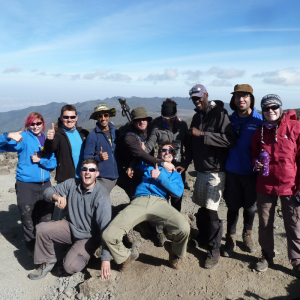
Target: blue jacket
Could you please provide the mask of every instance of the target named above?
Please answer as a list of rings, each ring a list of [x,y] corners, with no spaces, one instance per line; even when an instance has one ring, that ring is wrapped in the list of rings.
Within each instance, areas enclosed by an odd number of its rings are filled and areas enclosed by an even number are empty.
[[[151,195],[159,197],[166,198],[167,193],[173,196],[180,198],[182,195],[184,190],[184,186],[181,175],[177,171],[172,172],[168,172],[162,167],[157,167],[161,172],[158,179],[151,178],[151,171],[154,167],[142,162],[136,167],[144,171],[144,175],[141,184],[137,188],[134,197],[144,196]]]
[[[256,130],[262,126],[262,117],[254,107],[253,113],[248,117],[244,118],[240,118],[235,111],[230,117],[230,119],[234,133],[240,132],[240,137],[236,137],[236,143],[233,148],[229,148],[229,154],[226,161],[226,170],[236,174],[243,175],[250,175],[254,174],[253,169],[251,157],[251,144],[252,136]]]
[[[113,124],[109,123],[109,126],[111,134],[112,142],[112,146],[106,135],[99,127],[100,126],[96,125],[95,129],[90,132],[86,140],[84,152],[84,159],[91,158],[95,159],[98,163],[100,173],[100,177],[111,179],[116,179],[119,177],[116,159],[115,156],[115,150],[116,146],[115,142],[116,134],[116,128]],[[108,156],[108,160],[101,162],[99,158],[99,152],[101,149],[102,146],[102,152],[107,152]]]
[[[0,134],[0,145],[1,149],[10,152],[18,152],[18,162],[16,172],[16,179],[23,182],[45,182],[50,180],[50,171],[56,168],[57,164],[55,156],[53,153],[46,153],[42,154],[42,149],[39,141],[35,135],[29,131],[25,131],[21,133],[23,138],[21,142],[17,143],[16,141],[12,140],[7,137],[8,133]],[[42,157],[39,163],[33,163],[30,156],[35,154],[35,151]]]

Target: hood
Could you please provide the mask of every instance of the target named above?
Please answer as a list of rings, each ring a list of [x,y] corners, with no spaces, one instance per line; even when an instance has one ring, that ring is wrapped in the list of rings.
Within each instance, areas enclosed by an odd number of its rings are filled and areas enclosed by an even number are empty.
[[[230,101],[230,108],[234,111],[236,111],[237,110],[236,106],[234,102],[235,98],[234,93]],[[253,111],[255,104],[255,97],[251,94],[250,93],[251,99],[251,103],[250,107]]]
[[[283,113],[282,120],[284,122],[289,122],[291,120],[297,120],[297,115],[295,111],[293,110],[289,110],[291,111],[285,112]]]

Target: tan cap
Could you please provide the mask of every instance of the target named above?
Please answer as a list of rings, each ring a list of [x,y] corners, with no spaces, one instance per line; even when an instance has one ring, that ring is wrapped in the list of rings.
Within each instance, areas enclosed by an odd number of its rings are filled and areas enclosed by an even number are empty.
[[[94,111],[91,115],[89,119],[97,120],[97,117],[100,112],[105,112],[103,111],[109,112],[110,116],[110,117],[114,117],[116,114],[116,109],[114,108],[109,109],[109,107],[105,104],[101,104],[97,105],[94,109]]]

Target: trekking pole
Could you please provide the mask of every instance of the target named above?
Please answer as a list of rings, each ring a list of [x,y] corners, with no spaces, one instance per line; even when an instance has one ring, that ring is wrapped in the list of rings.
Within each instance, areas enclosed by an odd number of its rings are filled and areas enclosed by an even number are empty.
[[[118,100],[121,106],[122,110],[122,115],[123,117],[127,117],[127,118],[129,122],[131,121],[130,108],[127,104],[126,101],[126,99],[119,98]]]

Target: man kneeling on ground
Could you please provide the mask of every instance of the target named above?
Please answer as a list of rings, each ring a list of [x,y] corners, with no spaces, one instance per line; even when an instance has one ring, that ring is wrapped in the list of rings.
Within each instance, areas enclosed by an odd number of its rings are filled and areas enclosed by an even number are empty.
[[[63,262],[64,269],[68,274],[73,274],[82,270],[87,264],[90,258],[98,247],[102,244],[101,263],[101,278],[109,278],[111,273],[110,264],[111,256],[105,244],[102,239],[102,234],[108,225],[111,219],[111,202],[107,190],[96,180],[99,175],[98,166],[97,162],[93,159],[87,159],[83,161],[80,173],[81,179],[69,179],[55,186],[48,188],[44,191],[44,200],[57,202],[57,206],[62,210],[67,204],[68,213],[67,218],[60,221],[53,222],[41,223],[36,226],[36,241],[34,255],[34,263],[42,265],[27,277],[33,280],[40,279],[47,275],[52,269],[57,261],[54,249],[54,242],[72,245]]]
[[[183,195],[184,185],[181,176],[178,172],[168,172],[162,167],[154,167],[144,163],[140,163],[136,169],[141,169],[144,173],[142,183],[137,187],[134,199],[124,210],[120,212],[103,233],[103,239],[108,247],[116,263],[120,265],[120,271],[122,272],[126,270],[132,262],[138,258],[139,254],[135,247],[131,250],[125,247],[122,241],[124,235],[130,230],[138,224],[144,221],[149,221],[163,225],[169,233],[173,235],[173,242],[165,242],[165,248],[169,254],[169,261],[171,266],[176,269],[181,268],[181,259],[185,257],[190,228],[188,223],[181,213],[180,213],[166,201],[167,193],[179,198]],[[171,142],[165,142],[160,145],[158,153],[159,157],[165,162],[172,162],[174,157],[175,147]]]

